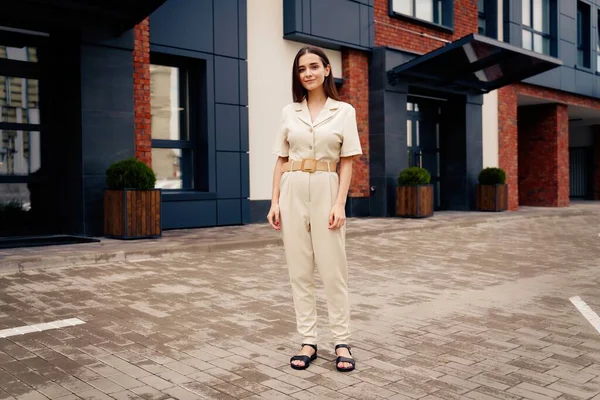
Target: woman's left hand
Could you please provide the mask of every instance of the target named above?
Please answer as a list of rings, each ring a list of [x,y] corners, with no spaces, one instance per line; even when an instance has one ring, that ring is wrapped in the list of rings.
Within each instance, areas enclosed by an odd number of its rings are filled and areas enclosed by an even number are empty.
[[[346,220],[345,209],[344,205],[340,204],[335,204],[332,208],[330,212],[329,219],[329,229],[333,230],[338,229],[344,226]]]

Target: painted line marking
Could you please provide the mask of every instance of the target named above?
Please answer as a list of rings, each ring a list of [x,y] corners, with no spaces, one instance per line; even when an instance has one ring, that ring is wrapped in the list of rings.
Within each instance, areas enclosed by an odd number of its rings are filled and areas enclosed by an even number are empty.
[[[50,322],[31,325],[27,325],[19,327],[0,330],[0,338],[8,338],[6,337],[21,335],[34,332],[39,332],[47,330],[55,329],[59,329],[65,327],[80,325],[86,323],[78,318],[72,318],[70,319],[66,319]]]
[[[579,296],[575,296],[570,298],[570,300],[572,303],[588,321],[600,334],[600,318]]]

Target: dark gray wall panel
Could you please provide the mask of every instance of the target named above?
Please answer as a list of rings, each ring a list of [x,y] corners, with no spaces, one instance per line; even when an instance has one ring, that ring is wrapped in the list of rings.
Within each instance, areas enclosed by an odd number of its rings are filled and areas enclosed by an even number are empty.
[[[248,105],[248,79],[247,62],[244,60],[240,60],[239,63],[239,103],[237,104],[244,105]]]
[[[96,177],[84,176],[83,181],[84,205],[85,234],[89,236],[98,236],[103,235],[103,217],[104,219],[103,201],[104,191],[106,187],[104,176]]]
[[[134,155],[133,80],[133,68],[131,51],[112,48],[106,48],[89,45],[84,45],[81,49],[81,109],[83,175],[104,175],[107,168],[112,162]],[[98,88],[102,81],[104,91]],[[107,70],[103,69],[101,65],[107,65]]]
[[[215,101],[218,103],[239,104],[239,62],[237,59],[227,58],[216,56],[215,59]]]
[[[240,110],[240,134],[241,142],[240,146],[241,146],[240,150],[244,152],[249,152],[249,124],[248,107],[241,106],[239,112]]]
[[[242,219],[242,223],[245,224],[249,224],[254,222],[252,219],[251,203],[250,200],[246,199],[242,199],[241,201]],[[264,219],[261,221],[259,222],[264,222]]]
[[[575,18],[571,17],[561,14],[559,17],[559,26],[560,38],[571,43],[576,44],[576,28],[577,24]],[[560,56],[562,57],[562,53]]]
[[[128,30],[118,37],[107,37],[106,32],[102,35],[102,37],[98,39],[98,35],[91,31],[84,29],[81,34],[81,42],[87,44],[93,44],[102,46],[132,50],[134,46],[134,30],[132,29]]]
[[[576,88],[575,81],[575,70],[572,68],[560,67],[560,74],[561,78],[560,85],[561,89],[568,92],[575,92]]]
[[[360,5],[360,21],[359,28],[360,26],[359,35],[359,45],[366,47],[370,47],[372,42],[371,43],[371,38],[372,24],[364,24],[363,20],[364,21],[370,21],[372,18],[372,12],[373,8],[364,5]]]
[[[577,0],[556,0],[559,5],[559,13],[572,18],[575,19],[577,14]]]
[[[239,26],[238,9],[238,0],[219,0],[214,2],[214,38],[215,54],[232,57],[238,57],[239,47],[238,41],[239,37],[238,30]]]
[[[239,224],[242,222],[241,201],[239,198],[234,200],[218,200],[217,207],[218,213],[217,224],[221,226],[224,225],[230,225]]]
[[[249,178],[250,174],[249,173],[249,153],[240,153],[241,161],[241,198],[248,198],[250,189]]]
[[[247,59],[247,0],[238,0],[238,49],[238,57],[241,59]]]
[[[82,128],[83,167],[84,175],[105,175],[106,170],[111,163],[126,158],[135,156],[134,131],[134,120],[132,112],[117,112],[85,111],[82,111]]]
[[[194,201],[162,202],[163,229],[173,229],[193,227],[202,227],[215,226],[217,223],[217,209],[216,200],[210,200],[206,201]]]
[[[570,42],[561,40],[559,46],[559,53],[560,57],[563,61],[564,65],[571,67],[576,64],[577,60],[577,52],[576,45]]]
[[[228,198],[241,198],[241,180],[240,153],[217,152],[217,165],[216,169],[217,177],[217,191],[219,199]]]
[[[587,96],[594,96],[594,80],[600,79],[594,74],[591,74],[587,72],[581,71],[575,71],[575,88],[577,93]]]
[[[316,45],[329,48],[338,49],[342,46],[366,50],[370,50],[373,46],[373,1],[337,0],[284,0],[284,37],[288,39]]]
[[[240,106],[217,104],[215,107],[216,137],[216,151],[240,151],[240,116],[239,114]]]
[[[151,38],[150,36],[151,43],[212,53],[213,49],[213,0],[168,0],[151,15],[150,20]],[[237,23],[232,25],[236,27]]]
[[[249,219],[251,223],[267,223],[266,217],[270,209],[271,204],[271,200],[242,200],[243,204],[242,211],[244,220]],[[245,210],[244,203],[248,202],[249,210]],[[245,215],[246,212],[250,212],[248,216]]]
[[[131,112],[133,108],[133,58],[130,50],[121,50],[84,44],[81,49],[81,62],[82,108],[86,110],[119,111]]]
[[[360,5],[354,2],[345,0],[320,0],[316,1],[312,1],[311,13],[312,29],[310,32],[314,35],[333,39],[341,42],[361,44],[360,35],[361,28],[359,24],[347,23],[350,21],[360,21]]]

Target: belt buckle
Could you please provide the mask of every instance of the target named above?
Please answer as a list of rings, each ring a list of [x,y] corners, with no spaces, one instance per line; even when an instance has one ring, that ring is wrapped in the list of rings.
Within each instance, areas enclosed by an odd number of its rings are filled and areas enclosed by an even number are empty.
[[[309,172],[311,173],[316,171],[317,165],[317,160],[313,159],[303,159],[301,162],[301,170],[305,172]],[[309,163],[312,163],[312,167],[306,167],[305,164],[308,160]]]

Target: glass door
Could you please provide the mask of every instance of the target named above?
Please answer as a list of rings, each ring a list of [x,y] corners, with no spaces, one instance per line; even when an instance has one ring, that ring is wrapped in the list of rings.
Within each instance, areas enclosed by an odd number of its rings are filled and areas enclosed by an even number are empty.
[[[0,236],[16,236],[36,234],[38,230],[35,215],[36,202],[43,201],[43,194],[36,193],[36,174],[42,165],[41,145],[42,135],[42,119],[40,111],[40,84],[41,72],[40,47],[42,38],[13,32],[0,30]]]
[[[408,167],[415,166],[427,169],[431,176],[431,183],[434,187],[434,208],[439,210],[441,205],[440,182],[440,124],[441,108],[438,102],[416,98],[409,97],[407,104],[407,136],[408,158]]]

